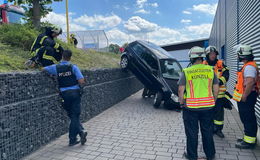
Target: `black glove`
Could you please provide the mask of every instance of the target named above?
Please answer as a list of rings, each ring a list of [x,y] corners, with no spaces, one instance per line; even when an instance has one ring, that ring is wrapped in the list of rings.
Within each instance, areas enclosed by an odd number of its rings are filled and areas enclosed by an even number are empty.
[[[65,51],[64,50],[62,46],[59,46],[58,49],[61,54]]]

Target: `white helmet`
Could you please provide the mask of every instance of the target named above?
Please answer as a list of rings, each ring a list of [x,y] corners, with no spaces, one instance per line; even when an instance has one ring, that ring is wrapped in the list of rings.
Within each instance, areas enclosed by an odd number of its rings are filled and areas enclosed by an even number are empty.
[[[252,48],[248,45],[243,45],[241,44],[236,47],[236,52],[238,56],[249,56],[253,54],[252,52]]]
[[[57,34],[62,34],[62,29],[59,27],[54,25],[54,26],[51,27],[51,31]]]
[[[218,56],[218,52],[215,46],[208,46],[205,51],[206,52],[206,56],[207,55],[212,52],[215,52]]]
[[[193,47],[190,49],[188,54],[190,59],[197,58],[202,57],[200,58],[206,57],[204,48],[200,48],[202,47],[194,46],[196,47]]]

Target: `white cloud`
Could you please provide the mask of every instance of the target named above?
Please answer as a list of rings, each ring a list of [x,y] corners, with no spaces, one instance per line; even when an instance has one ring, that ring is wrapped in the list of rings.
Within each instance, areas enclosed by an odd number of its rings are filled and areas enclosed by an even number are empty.
[[[113,14],[113,15],[105,17],[106,16],[100,15],[89,16],[85,14],[74,20],[74,22],[84,25],[85,25],[92,28],[99,29],[103,29],[112,28],[118,26],[121,22],[122,21],[120,17],[116,15]]]
[[[217,8],[217,3],[213,4],[205,4],[193,5],[193,10],[196,11],[202,12],[207,14],[214,15],[215,15]]]
[[[144,33],[154,31],[158,26],[157,24],[153,23],[150,22],[138,16],[134,16],[129,19],[128,20],[124,25],[124,27],[128,30],[126,31],[133,32],[139,32]]]
[[[189,34],[200,37],[206,37],[204,36],[208,37],[211,31],[212,24],[199,24],[201,25],[197,25],[187,26],[185,29],[190,32]]]
[[[187,15],[193,14],[189,11],[184,10],[182,13],[185,14],[189,14]]]
[[[158,11],[156,11],[156,14],[160,14],[160,12]]]
[[[50,12],[47,16],[41,19],[42,22],[47,22],[60,26],[65,32],[66,28],[66,15],[64,14],[58,14],[54,12]],[[79,31],[86,30],[86,28],[80,25],[76,24],[72,22],[72,18],[70,17],[69,16],[70,27],[70,31]],[[71,15],[75,15],[72,13],[68,14]]]
[[[150,14],[150,11],[144,10],[145,9],[141,9],[134,12],[135,13],[148,14]]]
[[[129,10],[130,8],[125,6],[124,4],[123,6],[118,4],[113,6],[113,7],[117,9],[119,9],[123,8],[125,10]]]
[[[187,19],[183,19],[182,18],[181,23],[186,23],[187,24],[193,22],[191,20]]]
[[[150,5],[153,7],[157,8],[159,6],[158,3],[151,3]]]
[[[107,32],[106,33],[110,42],[111,43],[115,43],[121,45],[127,42],[130,42],[135,40],[135,37],[132,35],[127,34],[123,32],[118,29],[114,29],[110,30]]]
[[[143,8],[145,4],[147,1],[148,0],[137,0],[136,3],[138,7],[139,8]]]

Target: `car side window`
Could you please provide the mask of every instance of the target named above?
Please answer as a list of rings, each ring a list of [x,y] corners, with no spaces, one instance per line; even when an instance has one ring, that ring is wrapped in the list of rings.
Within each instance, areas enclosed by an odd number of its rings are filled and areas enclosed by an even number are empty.
[[[144,51],[143,52],[143,48],[140,44],[136,43],[137,44],[134,44],[132,48],[133,48],[134,51],[137,55],[141,57],[141,55]]]
[[[132,47],[136,54],[142,59],[153,69],[158,70],[158,63],[155,57],[153,57],[152,53],[147,49],[141,45],[137,43]]]
[[[158,70],[158,63],[156,57],[154,57],[150,51],[146,49],[145,48],[145,52],[142,53],[142,57],[147,64],[153,69],[156,70]]]

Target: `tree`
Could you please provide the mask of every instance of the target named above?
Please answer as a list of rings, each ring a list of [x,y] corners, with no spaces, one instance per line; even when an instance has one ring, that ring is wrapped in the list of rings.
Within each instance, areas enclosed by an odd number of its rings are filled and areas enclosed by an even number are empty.
[[[122,48],[124,48],[125,49],[128,45],[128,43],[124,43],[122,46]]]
[[[109,52],[118,53],[120,53],[119,48],[121,47],[119,45],[115,44],[110,44],[109,47]]]
[[[16,2],[20,5],[26,5],[23,7],[27,7],[28,9],[27,13],[26,14],[28,18],[28,21],[33,23],[34,27],[39,29],[40,27],[40,22],[41,18],[45,16],[50,12],[52,11],[51,7],[47,7],[47,5],[51,4],[54,1],[63,1],[61,0],[7,0],[11,2]]]

